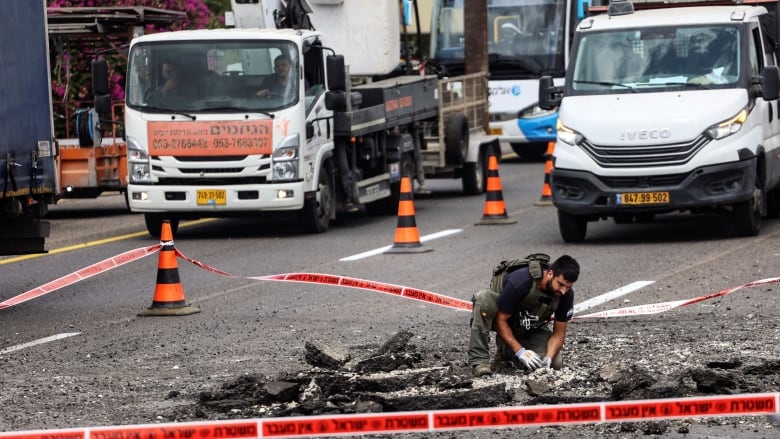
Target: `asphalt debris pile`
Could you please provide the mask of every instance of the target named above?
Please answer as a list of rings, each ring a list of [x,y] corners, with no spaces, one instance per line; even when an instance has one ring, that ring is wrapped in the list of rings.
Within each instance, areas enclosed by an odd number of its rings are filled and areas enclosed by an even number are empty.
[[[772,359],[712,361],[686,368],[676,368],[663,371],[651,370],[635,363],[615,361],[595,367],[568,365],[561,370],[540,369],[531,373],[511,368],[499,370],[489,377],[472,378],[463,353],[455,350],[451,359],[439,352],[424,352],[411,343],[415,335],[409,331],[399,331],[378,348],[351,348],[320,341],[306,341],[302,354],[310,369],[270,377],[248,374],[194,395],[168,395],[169,398],[189,398],[189,404],[176,404],[174,409],[164,417],[166,421],[297,416],[469,408],[649,399],[760,392],[766,392],[768,383],[775,389],[780,389],[780,360]],[[644,434],[664,434],[667,424],[662,422],[621,425],[621,431],[640,431]]]

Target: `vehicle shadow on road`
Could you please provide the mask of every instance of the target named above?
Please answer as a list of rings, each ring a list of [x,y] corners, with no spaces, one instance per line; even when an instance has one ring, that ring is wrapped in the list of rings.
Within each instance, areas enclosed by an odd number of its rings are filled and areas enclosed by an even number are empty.
[[[645,222],[636,222],[616,224],[612,219],[588,223],[588,232],[584,244],[630,244],[667,243],[705,241],[713,241],[745,237],[738,235],[731,219],[724,215],[698,215],[671,214],[657,216],[653,220]],[[764,230],[778,221],[774,219],[764,219],[761,226]]]

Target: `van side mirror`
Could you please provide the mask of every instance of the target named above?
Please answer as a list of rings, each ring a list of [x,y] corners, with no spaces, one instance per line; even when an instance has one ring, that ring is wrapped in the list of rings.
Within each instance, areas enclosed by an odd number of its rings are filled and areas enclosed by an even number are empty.
[[[780,92],[780,68],[774,65],[769,65],[764,67],[762,73],[761,82],[762,80],[761,94],[764,100],[769,101],[777,100]]]
[[[563,96],[563,87],[554,85],[554,79],[550,76],[542,76],[539,81],[539,94],[538,103],[539,107],[545,110],[551,110],[561,105],[560,104]]]

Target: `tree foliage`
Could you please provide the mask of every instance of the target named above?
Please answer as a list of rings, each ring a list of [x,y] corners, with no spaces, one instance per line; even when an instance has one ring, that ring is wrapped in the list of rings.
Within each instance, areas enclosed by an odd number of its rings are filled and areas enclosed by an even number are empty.
[[[55,104],[55,136],[60,137],[73,137],[74,115],[78,109],[90,107],[92,103],[91,76],[91,61],[99,57],[105,57],[110,67],[109,79],[110,83],[109,91],[114,102],[121,102],[124,98],[124,80],[126,68],[126,54],[121,51],[108,51],[103,47],[92,44],[82,44],[76,39],[50,38],[50,49],[52,98]],[[148,33],[170,30],[214,28],[223,26],[224,11],[229,8],[229,0],[47,0],[48,8],[138,6],[142,6],[175,11],[186,12],[186,19],[181,22],[173,23],[166,28],[147,27],[143,32]],[[110,47],[126,49],[130,39],[130,34],[106,35],[104,41],[110,41]],[[113,116],[118,119],[119,114]]]

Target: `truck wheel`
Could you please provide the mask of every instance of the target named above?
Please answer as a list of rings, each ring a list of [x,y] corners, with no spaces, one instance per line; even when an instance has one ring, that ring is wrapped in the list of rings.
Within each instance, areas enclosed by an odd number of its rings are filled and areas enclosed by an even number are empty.
[[[584,240],[587,230],[587,220],[582,217],[577,216],[558,211],[558,220],[560,233],[563,240],[568,243],[577,242],[581,242]]]
[[[161,236],[162,226],[164,220],[169,220],[172,234],[177,232],[179,224],[179,219],[171,214],[151,213],[146,213],[144,216],[146,227],[149,234],[153,237],[158,238]]]
[[[780,217],[780,188],[776,188],[767,192],[767,217],[772,218],[776,218]]]
[[[334,189],[333,180],[327,166],[323,165],[320,170],[318,181],[318,190],[314,197],[305,200],[303,208],[300,214],[300,222],[305,231],[312,233],[322,233],[327,231],[329,227],[331,216],[335,208]]]
[[[451,115],[448,119],[446,124],[444,141],[446,150],[446,163],[457,165],[463,163],[467,155],[469,142],[469,131],[468,120],[463,113],[458,112]]]
[[[477,162],[468,162],[464,164],[462,174],[462,184],[464,193],[468,195],[474,195],[483,193],[485,191],[487,171],[485,158],[487,151],[481,152],[477,155]]]
[[[750,200],[740,203],[734,206],[733,215],[734,223],[736,231],[739,236],[755,236],[759,234],[762,216],[761,208],[763,201],[764,194],[761,188],[756,187],[753,196]]]

